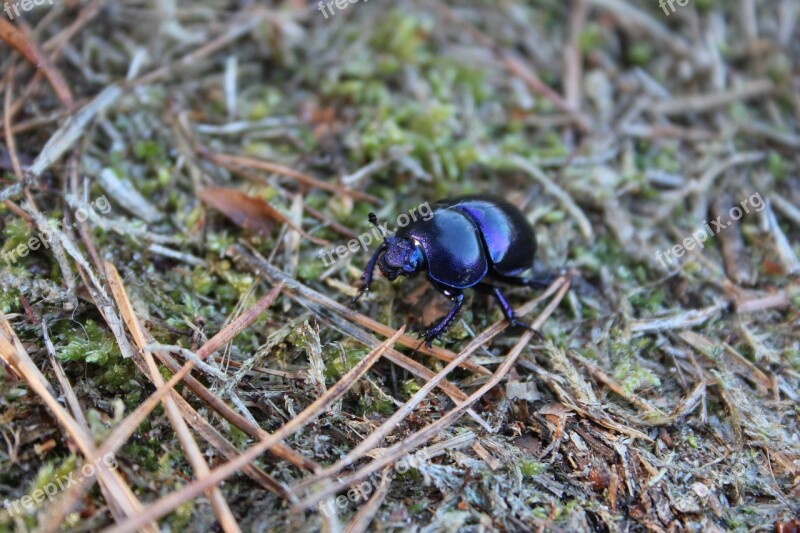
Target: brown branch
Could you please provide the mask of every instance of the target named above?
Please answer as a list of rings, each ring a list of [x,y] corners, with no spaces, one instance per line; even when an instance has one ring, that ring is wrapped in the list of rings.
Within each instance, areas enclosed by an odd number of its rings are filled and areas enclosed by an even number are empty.
[[[286,166],[258,159],[253,158],[215,153],[204,147],[196,147],[197,154],[221,166],[234,169],[238,167],[250,168],[282,175],[292,178],[305,186],[319,189],[375,204],[380,203],[380,199],[372,195],[353,190],[331,182],[322,181]]]
[[[371,367],[397,339],[406,330],[404,325],[390,338],[376,348],[349,371],[331,388],[296,416],[267,438],[254,445],[248,450],[234,460],[212,470],[208,476],[191,482],[179,490],[160,499],[145,508],[141,514],[106,530],[106,533],[125,533],[135,531],[150,519],[161,517],[179,506],[203,493],[206,489],[233,475],[267,450],[304,427],[347,392]]]
[[[394,430],[427,396],[433,388],[437,385],[464,360],[508,326],[507,321],[501,321],[491,326],[478,336],[452,361],[443,369],[429,380],[401,407],[377,429],[364,439],[357,447],[353,449],[342,459],[311,477],[304,480],[293,487],[295,491],[305,488],[318,481],[334,476],[343,469],[353,464],[374,448]],[[562,299],[569,287],[568,278],[563,277],[554,281],[543,296],[537,297],[537,303],[550,295],[558,289],[558,293],[553,300],[537,318],[531,326],[534,330],[540,329]],[[518,310],[518,316],[522,316],[531,309],[530,305],[528,309],[522,309]]]
[[[37,69],[41,68],[62,105],[68,109],[72,108],[74,101],[70,90],[64,78],[38,46],[26,35],[3,17],[0,17],[0,38],[7,43]]]
[[[14,367],[17,372],[40,398],[76,444],[88,462],[100,456],[89,434],[85,432],[78,422],[64,409],[52,393],[48,383],[23,347],[10,325],[4,316],[0,316],[0,324],[2,328],[0,335],[0,352]],[[103,461],[98,461],[97,473],[111,497],[107,503],[115,520],[138,515],[142,509],[141,504],[118,471],[110,469]],[[155,533],[158,529],[151,518],[145,518],[140,525],[149,531]],[[13,339],[13,344],[8,339]]]
[[[105,262],[105,271],[110,288],[115,301],[125,323],[144,359],[150,379],[157,388],[165,385],[165,380],[161,375],[151,353],[145,349],[148,343],[143,329],[136,316],[118,272],[112,263]],[[173,390],[163,400],[164,405],[167,416],[190,463],[198,479],[202,479],[208,475],[210,470],[180,411],[176,402],[177,393]],[[223,530],[227,532],[239,532],[240,529],[218,486],[211,486],[206,490],[206,494],[218,519]]]

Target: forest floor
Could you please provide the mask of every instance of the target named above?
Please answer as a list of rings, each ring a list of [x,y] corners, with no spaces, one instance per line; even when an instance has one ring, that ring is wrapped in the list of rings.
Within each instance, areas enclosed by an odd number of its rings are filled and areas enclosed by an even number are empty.
[[[793,0],[678,1],[622,0],[303,2],[63,0],[9,3],[0,15],[0,240],[0,531],[237,531],[798,531],[800,506],[800,3]],[[549,289],[508,288],[510,302],[542,335],[507,326],[498,304],[470,291],[456,324],[429,350],[416,337],[450,306],[421,276],[390,282],[379,274],[366,298],[348,308],[377,240],[367,220],[370,211],[391,228],[425,212],[438,199],[478,193],[499,195],[519,206],[537,232],[536,269],[555,274]]]

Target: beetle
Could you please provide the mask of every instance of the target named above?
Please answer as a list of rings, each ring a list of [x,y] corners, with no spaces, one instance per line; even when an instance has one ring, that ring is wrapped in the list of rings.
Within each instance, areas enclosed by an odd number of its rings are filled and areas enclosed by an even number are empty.
[[[533,229],[521,211],[507,200],[486,195],[472,195],[437,201],[432,207],[433,215],[427,219],[418,219],[406,226],[398,229],[394,236],[387,236],[377,222],[374,212],[369,214],[369,221],[383,233],[384,241],[370,259],[362,276],[362,284],[351,302],[352,306],[370,289],[376,264],[384,276],[392,282],[400,276],[411,276],[426,269],[428,279],[435,288],[453,303],[449,312],[421,335],[428,347],[448,330],[463,306],[464,289],[471,288],[495,297],[501,306],[504,316],[513,326],[530,327],[518,319],[508,301],[497,286],[486,281],[490,280],[510,285],[544,288],[550,283],[547,279],[521,276],[525,271],[532,269],[536,250],[536,237]]]

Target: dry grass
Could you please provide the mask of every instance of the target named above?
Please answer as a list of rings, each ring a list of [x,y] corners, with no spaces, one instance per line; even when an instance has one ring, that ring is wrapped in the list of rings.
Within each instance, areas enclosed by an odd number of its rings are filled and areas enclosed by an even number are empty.
[[[800,41],[800,5],[793,0],[695,0],[667,15],[655,0],[545,0],[525,3],[357,2],[324,17],[315,4],[284,2],[62,1],[8,19],[1,15],[0,268],[0,480],[0,531],[288,530],[563,531],[670,530],[791,531],[800,512]],[[421,278],[391,284],[379,277],[367,299],[348,309],[367,256],[360,252],[326,265],[319,254],[366,231],[368,211],[387,221],[426,201],[477,191],[503,195],[521,207],[537,229],[539,266],[561,274],[546,291],[509,290],[512,300],[547,340],[507,327],[497,306],[473,296],[444,341],[415,353],[417,332],[447,305]],[[746,200],[749,212],[698,248],[684,239]],[[57,486],[51,499],[36,497]]]

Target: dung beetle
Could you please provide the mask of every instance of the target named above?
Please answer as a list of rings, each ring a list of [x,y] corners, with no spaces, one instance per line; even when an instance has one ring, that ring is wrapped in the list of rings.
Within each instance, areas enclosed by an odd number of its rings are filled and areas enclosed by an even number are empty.
[[[486,281],[490,280],[511,285],[541,288],[549,284],[546,280],[520,276],[527,270],[532,269],[536,247],[536,239],[533,229],[518,208],[503,199],[485,195],[473,195],[450,199],[440,200],[432,206],[433,215],[426,219],[418,219],[406,226],[399,228],[394,236],[387,236],[378,225],[385,239],[369,261],[362,277],[363,283],[350,304],[355,304],[362,295],[370,289],[376,264],[387,279],[393,282],[399,275],[410,276],[424,269],[431,284],[453,303],[452,308],[438,323],[429,327],[422,336],[427,346],[446,332],[462,308],[464,297],[463,290],[469,287],[494,296],[498,301],[507,320],[514,326],[530,327],[517,319],[511,306],[498,287]],[[377,227],[377,217],[371,212],[368,220]]]

